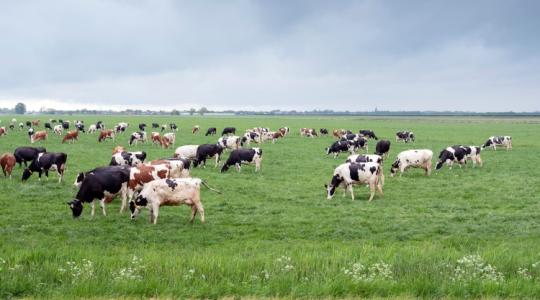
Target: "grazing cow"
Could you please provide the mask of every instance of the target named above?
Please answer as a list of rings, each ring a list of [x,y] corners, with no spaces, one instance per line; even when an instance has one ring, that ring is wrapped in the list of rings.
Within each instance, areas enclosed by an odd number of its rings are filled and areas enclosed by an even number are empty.
[[[175,151],[174,157],[177,158],[182,158],[190,160],[195,160],[196,158],[197,151],[198,145],[185,145],[177,148]]]
[[[12,177],[12,172],[13,168],[16,163],[16,159],[14,155],[10,153],[5,153],[0,156],[0,165],[1,165],[4,176],[9,176],[10,180]]]
[[[370,189],[370,196],[368,201],[372,201],[377,189],[382,196],[383,194],[382,187],[380,178],[382,173],[381,165],[375,162],[367,162],[365,163],[347,163],[339,165],[334,171],[330,184],[326,184],[324,185],[327,191],[327,199],[331,200],[335,194],[336,188],[342,186],[345,190],[350,192],[352,201],[354,197],[353,185],[358,184],[367,184]]]
[[[199,132],[200,128],[200,127],[199,125],[195,125],[192,129],[192,134],[194,134],[198,132]]]
[[[301,128],[300,131],[300,135],[304,137],[309,137],[313,138],[313,137],[317,136],[317,133],[315,129],[311,128]]]
[[[59,125],[55,125],[53,129],[53,132],[58,135],[61,135],[63,132],[63,128],[61,124],[57,124]]]
[[[206,133],[205,136],[211,135],[215,135],[217,133],[217,129],[215,127],[211,127],[209,128],[208,128]]]
[[[126,128],[127,130],[128,124],[129,123],[121,122],[117,124],[114,128],[116,133],[121,133],[125,132]]]
[[[31,127],[30,127],[27,132],[28,135],[31,140],[32,140],[32,136],[34,133],[34,129]]]
[[[218,139],[218,145],[219,145],[225,149],[229,149],[234,150],[239,149],[241,146],[241,140],[239,136],[223,136]]]
[[[44,128],[47,129],[52,130],[51,123],[47,122],[45,123],[44,124]]]
[[[168,166],[169,170],[169,177],[176,178],[185,178],[190,177],[191,162],[187,159],[181,158],[168,158],[164,159],[160,159],[156,160],[150,162],[150,165],[159,165],[163,164]]]
[[[37,126],[35,127],[39,126],[40,122],[40,120],[35,120],[31,121],[32,126]]]
[[[140,123],[138,126],[138,127],[140,130],[141,131],[145,131],[145,129],[147,126],[147,124],[145,123]]]
[[[289,127],[281,127],[278,131],[282,133],[283,135],[283,137],[287,135],[288,133],[289,135],[290,129]]]
[[[278,132],[268,132],[263,134],[263,135],[265,138],[266,139],[271,139],[273,144],[274,144],[277,139],[285,137],[281,131],[276,131]]]
[[[175,133],[171,133],[173,132],[169,133],[165,133],[162,138],[162,139],[167,145],[166,149],[169,145],[175,145]]]
[[[215,157],[215,167],[217,167],[219,163],[220,159],[221,156],[223,152],[223,148],[219,145],[215,144],[203,144],[199,146],[198,147],[196,151],[196,157],[194,161],[194,167],[196,167],[200,164],[204,166],[206,166],[206,159],[208,158]]]
[[[124,165],[133,166],[137,166],[143,164],[145,159],[146,159],[146,152],[142,151],[134,152],[128,152],[124,151],[122,152],[113,154],[112,157],[111,161],[109,165],[113,166],[118,165],[122,166]]]
[[[19,165],[19,167],[21,167],[23,162],[26,168],[27,166],[27,162],[30,161],[34,160],[40,153],[45,153],[46,149],[42,147],[20,147],[15,149],[14,154],[16,161]]]
[[[140,132],[136,132],[132,133],[128,142],[128,143],[130,146],[134,144],[137,145],[140,140],[141,143],[145,143],[147,139],[146,134],[146,132],[142,131]]]
[[[225,127],[223,130],[221,135],[223,136],[226,135],[234,135],[236,132],[236,128],[234,127]]]
[[[379,140],[376,145],[376,149],[375,154],[382,156],[388,157],[391,143],[389,140]]]
[[[168,147],[168,143],[161,137],[160,133],[156,132],[152,132],[151,135],[152,145],[158,145],[164,148],[166,148]]]
[[[505,146],[507,151],[512,149],[512,137],[510,136],[491,136],[485,143],[481,148],[483,149],[490,146],[495,150],[496,150],[496,146],[499,145]]]
[[[95,124],[91,124],[88,129],[88,134],[95,133],[97,130],[97,128]]]
[[[152,127],[153,129],[158,128],[161,126],[157,123],[152,123]]]
[[[452,169],[453,163],[458,162],[461,168],[466,162],[466,156],[467,154],[465,149],[460,146],[451,146],[453,147],[448,147],[442,150],[439,155],[439,160],[436,165],[436,170],[441,169],[445,162],[450,169]]]
[[[95,213],[95,204],[94,199],[99,199],[103,214],[106,215],[105,203],[109,203],[114,199],[117,194],[121,194],[122,198],[121,212],[125,209],[127,202],[127,186],[130,176],[130,168],[125,166],[115,166],[111,167],[98,168],[84,174],[84,178],[80,184],[80,188],[75,198],[71,201],[67,203],[70,207],[74,218],[78,217],[81,215],[83,208],[83,203],[91,203],[91,216],[93,217]]]
[[[120,153],[126,151],[126,149],[122,146],[115,146],[113,149],[112,155],[113,154]]]
[[[245,144],[250,145],[252,141],[258,144],[262,141],[261,136],[262,135],[257,132],[253,131],[249,131],[245,133],[241,140],[241,144],[242,146]]]
[[[73,131],[69,131],[64,137],[62,141],[62,144],[66,142],[67,141],[73,143],[76,139],[78,142],[78,138],[79,130],[75,130]]]
[[[28,128],[32,127],[32,122],[29,121],[25,121],[27,122],[25,123]]]
[[[95,125],[96,129],[99,130],[105,130],[105,126],[103,122],[102,121],[98,121]]]
[[[23,122],[19,123],[19,130],[22,130],[24,128],[24,124],[22,123]]]
[[[132,167],[130,170],[130,178],[128,182],[127,199],[128,201],[131,200],[136,193],[140,192],[145,184],[154,180],[158,179],[171,178],[169,173],[170,169],[170,164],[156,164],[152,165],[142,164],[136,167]]]
[[[170,123],[169,126],[170,130],[177,131],[178,131],[178,128],[176,124],[174,123]]]
[[[115,137],[115,132],[112,130],[101,130],[98,138],[98,142],[101,142],[107,139],[111,139],[114,143]]]
[[[7,135],[7,132],[5,127],[0,127],[0,136],[5,135]]]
[[[332,153],[334,154],[334,158],[337,158],[341,152],[349,152],[353,155],[356,151],[356,146],[354,141],[346,140],[341,140],[335,142],[329,147],[324,150],[326,150],[326,154],[328,155]]]
[[[63,153],[39,153],[34,159],[28,168],[23,171],[22,181],[26,181],[32,174],[34,172],[38,172],[39,179],[40,181],[43,171],[48,180],[48,172],[51,170],[56,170],[59,176],[59,182],[62,182],[66,163],[67,159],[67,154]]]
[[[433,152],[428,149],[417,149],[415,150],[407,150],[399,153],[396,159],[393,163],[391,167],[391,175],[392,177],[396,175],[398,168],[400,172],[400,177],[409,167],[417,168],[421,168],[425,170],[425,173],[428,177],[431,173],[432,161],[433,156]]]
[[[54,124],[55,123],[57,123],[57,120],[55,119],[50,119],[49,121]]]
[[[262,155],[262,149],[258,148],[253,148],[251,149],[237,149],[232,151],[229,157],[223,166],[221,170],[222,173],[228,171],[229,167],[234,165],[239,173],[240,172],[242,163],[248,163],[255,164],[255,172],[259,171],[261,167]]]
[[[319,132],[320,132],[321,135],[325,135],[325,136],[329,134],[328,129],[326,128],[320,128]]]
[[[373,139],[378,140],[378,138],[375,134],[374,131],[370,130],[359,130],[359,133],[364,136],[368,138],[369,138]]]
[[[39,131],[34,134],[31,135],[31,143],[34,143],[38,141],[45,140],[46,140],[48,136],[48,132],[46,131]]]
[[[413,132],[405,131],[400,131],[396,133],[396,142],[401,141],[405,141],[403,142],[407,143],[411,141],[414,142],[415,140],[415,136]]]
[[[453,147],[459,147],[465,150],[465,156],[466,160],[471,160],[473,164],[473,167],[476,167],[476,164],[479,164],[481,167],[483,164],[480,154],[481,148],[482,147],[474,146],[463,146],[459,145]]]
[[[159,207],[166,205],[172,205],[177,206],[183,204],[191,206],[191,215],[190,222],[192,223],[198,211],[201,220],[204,224],[205,218],[204,209],[200,199],[200,188],[201,184],[215,192],[220,192],[209,187],[205,182],[198,178],[183,178],[181,179],[165,179],[155,180],[145,185],[141,192],[135,200],[130,201],[131,219],[133,219],[139,214],[141,209],[145,207],[149,207],[150,219],[150,223],[156,224],[159,213]]]
[[[68,121],[63,121],[62,124],[63,129],[68,130],[70,126],[70,122]]]

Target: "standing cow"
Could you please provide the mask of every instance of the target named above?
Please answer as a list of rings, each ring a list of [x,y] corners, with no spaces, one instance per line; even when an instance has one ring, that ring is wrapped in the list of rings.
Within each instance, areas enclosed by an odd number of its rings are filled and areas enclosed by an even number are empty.
[[[483,149],[491,146],[495,151],[496,149],[497,144],[498,145],[506,147],[507,151],[512,149],[512,137],[510,136],[491,136],[484,144],[481,148]]]
[[[35,159],[32,162],[29,167],[24,170],[22,177],[22,181],[26,181],[34,172],[38,172],[39,179],[40,181],[43,171],[48,180],[48,172],[51,170],[56,170],[59,176],[59,182],[62,182],[66,163],[67,159],[67,154],[63,153],[39,153]]]
[[[233,150],[221,170],[222,173],[227,171],[230,166],[235,166],[238,172],[241,172],[241,163],[248,163],[255,164],[255,172],[259,171],[261,167],[262,155],[262,149],[258,148],[253,148],[251,149],[241,149]]]
[[[218,145],[219,145],[225,149],[229,149],[234,150],[239,149],[241,146],[241,138],[238,136],[223,136],[218,139]]]
[[[394,177],[398,170],[400,171],[400,177],[409,167],[417,168],[421,168],[425,170],[425,173],[428,177],[431,173],[432,161],[433,156],[433,152],[428,149],[418,149],[416,150],[407,150],[399,153],[396,159],[391,167],[391,176]]]
[[[215,167],[217,167],[219,163],[220,159],[221,156],[223,152],[223,148],[219,145],[215,144],[204,144],[199,146],[198,146],[196,150],[196,158],[194,162],[194,167],[196,167],[200,165],[206,166],[206,159],[208,158],[215,157]]]
[[[370,194],[369,201],[372,201],[377,189],[381,195],[383,195],[382,186],[380,182],[381,168],[379,164],[375,162],[367,162],[365,163],[348,163],[342,164],[335,169],[331,180],[330,184],[324,184],[327,191],[327,199],[331,200],[335,194],[336,188],[342,186],[345,190],[350,192],[352,201],[354,197],[353,185],[360,184],[367,184],[370,189]]]
[[[396,142],[403,141],[406,143],[410,142],[410,141],[414,142],[415,140],[415,136],[413,132],[405,131],[400,131],[396,133]]]
[[[13,168],[16,163],[16,160],[15,156],[10,153],[5,153],[0,156],[0,165],[2,169],[4,176],[9,176],[10,180],[12,177],[12,172]]]
[[[205,136],[214,135],[217,133],[217,129],[215,127],[212,127],[208,128],[206,133]]]
[[[461,168],[466,162],[466,156],[467,154],[465,149],[458,145],[450,147],[448,147],[442,150],[439,155],[439,160],[436,165],[436,170],[441,169],[445,162],[449,168],[451,170],[454,162],[458,162]]]
[[[26,168],[27,166],[27,162],[30,161],[34,160],[40,153],[45,153],[46,149],[42,147],[19,147],[15,149],[14,154],[16,161],[19,165],[19,167],[22,167],[23,162]]]

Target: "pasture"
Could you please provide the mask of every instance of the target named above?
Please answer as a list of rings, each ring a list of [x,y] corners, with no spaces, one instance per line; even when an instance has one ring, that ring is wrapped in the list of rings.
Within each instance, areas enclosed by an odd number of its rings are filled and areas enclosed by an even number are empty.
[[[540,155],[540,118],[437,118],[295,117],[194,117],[64,116],[66,120],[83,119],[87,127],[101,119],[108,128],[123,120],[131,125],[115,142],[98,143],[96,134],[83,134],[75,144],[61,144],[61,137],[50,133],[48,141],[37,143],[51,152],[66,152],[68,157],[65,183],[59,184],[55,173],[39,183],[36,173],[25,183],[21,183],[22,169],[16,166],[12,180],[0,177],[0,298],[23,297],[49,298],[136,297],[218,298],[231,296],[252,297],[524,297],[536,298],[540,293]],[[114,145],[127,146],[129,136],[142,121],[149,125],[154,121],[161,123],[175,122],[179,127],[175,146],[216,142],[223,126],[235,126],[241,134],[245,129],[260,126],[275,129],[284,126],[292,128],[289,135],[273,144],[263,143],[262,172],[254,173],[254,166],[243,166],[241,174],[232,169],[222,175],[210,160],[207,167],[194,169],[191,175],[207,180],[210,185],[221,190],[221,195],[202,188],[202,200],[206,213],[206,224],[197,219],[189,225],[189,207],[162,207],[158,225],[149,225],[147,209],[132,221],[128,212],[119,215],[120,200],[116,199],[107,207],[108,215],[104,218],[98,205],[93,220],[87,204],[80,219],[73,219],[67,203],[77,192],[73,184],[77,172],[109,164]],[[332,201],[327,200],[324,185],[330,181],[334,168],[346,159],[345,153],[335,160],[324,152],[335,137],[301,138],[297,130],[302,127],[322,128],[373,129],[379,137],[392,141],[389,159],[384,162],[386,178],[383,197],[377,194],[369,204],[366,186],[355,186],[356,201],[343,197],[340,189]],[[441,149],[454,144],[481,145],[490,135],[512,135],[514,150],[483,150],[483,168],[445,168],[427,178],[420,169],[410,170],[401,177],[390,178],[390,165],[400,151],[413,148],[428,148],[434,151],[434,164]],[[0,138],[0,153],[11,152],[17,147],[31,144],[25,130],[15,130]],[[173,156],[174,148],[162,149],[148,144],[128,148],[147,151],[149,160]],[[395,143],[394,133],[400,130],[413,130],[417,137],[416,143]],[[43,121],[60,116],[15,116],[18,122],[39,118]],[[204,136],[206,127],[218,127],[218,136]],[[7,126],[12,116],[1,116],[1,126]],[[199,134],[191,135],[191,126],[201,125]],[[369,154],[375,150],[375,141],[369,141]]]

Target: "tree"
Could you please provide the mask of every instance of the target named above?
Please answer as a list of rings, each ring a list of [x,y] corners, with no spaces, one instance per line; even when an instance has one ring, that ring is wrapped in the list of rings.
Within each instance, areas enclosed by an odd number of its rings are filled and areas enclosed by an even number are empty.
[[[202,107],[199,111],[199,113],[201,116],[208,112],[208,109],[206,107]]]
[[[176,110],[177,109],[173,109],[171,113],[171,115],[176,115],[176,116],[180,115],[180,111]]]
[[[194,108],[190,108],[189,110],[189,114],[192,115],[196,112],[196,109]]]
[[[26,105],[23,103],[17,103],[15,107],[15,113],[18,114],[24,114],[26,111]]]

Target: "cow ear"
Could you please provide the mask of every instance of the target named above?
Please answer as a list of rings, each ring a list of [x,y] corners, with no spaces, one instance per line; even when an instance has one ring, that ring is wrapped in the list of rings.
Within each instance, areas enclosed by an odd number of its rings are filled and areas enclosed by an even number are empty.
[[[328,188],[328,185],[326,184],[323,185],[325,186],[323,187]]]

